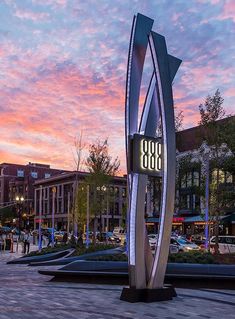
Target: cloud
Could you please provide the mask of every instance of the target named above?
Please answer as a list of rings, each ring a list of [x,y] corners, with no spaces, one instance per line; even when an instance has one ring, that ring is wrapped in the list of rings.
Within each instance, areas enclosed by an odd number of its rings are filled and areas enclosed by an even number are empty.
[[[17,162],[34,161],[48,162],[57,167],[68,168],[73,166],[72,147],[74,138],[82,128],[87,145],[98,137],[103,138],[109,137],[112,157],[121,156],[122,172],[125,168],[124,133],[124,104],[127,57],[133,13],[140,12],[155,19],[154,30],[165,35],[169,53],[181,58],[183,62],[175,78],[173,87],[175,103],[178,109],[184,111],[184,126],[189,127],[198,124],[198,106],[208,94],[213,94],[219,87],[225,99],[224,106],[230,111],[235,101],[233,90],[235,78],[234,61],[234,6],[232,1],[212,0],[208,1],[198,0],[187,1],[179,0],[175,3],[169,0],[131,1],[93,1],[39,0],[14,2],[6,0],[0,4],[2,15],[0,27],[4,34],[0,32],[1,45],[0,52],[1,73],[0,78],[0,108],[1,122],[0,133],[3,141],[0,145],[0,154],[2,158]],[[141,94],[141,103],[143,104],[149,68]]]
[[[223,10],[222,14],[219,17],[219,19],[223,20],[226,19],[232,19],[234,23],[235,21],[235,4],[234,0],[226,0],[224,4]]]
[[[14,16],[20,19],[25,20],[31,20],[35,22],[44,21],[48,19],[49,18],[49,14],[45,12],[35,12],[28,10],[17,9],[14,13]]]

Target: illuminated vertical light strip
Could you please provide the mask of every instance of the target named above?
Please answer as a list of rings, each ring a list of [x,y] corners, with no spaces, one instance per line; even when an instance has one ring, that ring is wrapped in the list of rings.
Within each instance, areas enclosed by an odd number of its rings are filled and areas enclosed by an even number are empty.
[[[132,190],[130,202],[130,211],[129,230],[130,237],[129,240],[129,259],[130,265],[135,265],[136,263],[135,249],[136,235],[136,205],[137,201],[138,183],[138,174],[133,174],[132,179]]]
[[[168,155],[167,150],[166,127],[165,116],[165,112],[161,81],[159,67],[152,36],[152,34],[151,33],[149,38],[150,42],[150,46],[154,64],[155,73],[157,78],[157,82],[159,90],[160,105],[161,113],[162,124],[163,136],[163,181],[162,202],[162,206],[160,218],[160,222],[159,233],[155,252],[155,256],[153,264],[151,277],[150,279],[149,286],[153,285],[154,278],[157,268],[159,262],[160,252],[160,247],[162,243],[163,239],[164,226],[163,222],[165,218],[166,212],[166,207],[167,185],[167,173],[168,175],[167,169]]]
[[[126,127],[125,127],[126,149],[126,158],[127,164],[129,161],[129,156],[130,152],[129,145],[129,136],[131,135],[130,128],[130,121],[133,121],[133,118],[130,117],[130,89],[131,75],[131,71],[133,52],[134,35],[136,27],[136,16],[134,16],[131,33],[130,44],[128,58],[127,78],[126,81],[126,90],[125,111],[125,117],[126,121],[125,123]],[[128,178],[127,182],[128,190],[128,206],[127,211],[130,210],[131,204],[131,198],[130,200],[132,185],[132,176],[130,172],[129,173],[130,168],[128,166]],[[131,231],[127,231],[126,240],[126,247],[127,253],[130,257],[130,249],[127,248],[130,246],[130,239],[128,235]],[[130,225],[130,219],[131,219],[128,213],[127,214],[126,219],[127,229],[129,229]]]

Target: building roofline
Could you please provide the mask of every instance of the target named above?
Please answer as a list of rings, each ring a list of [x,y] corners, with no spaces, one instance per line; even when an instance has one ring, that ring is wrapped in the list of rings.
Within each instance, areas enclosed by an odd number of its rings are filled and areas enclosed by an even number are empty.
[[[35,181],[34,184],[36,186],[50,182],[51,182],[62,179],[71,177],[72,176],[77,174],[78,175],[85,177],[89,176],[90,174],[89,172],[75,171],[67,173],[61,173],[57,175],[52,176],[48,178],[45,178],[38,180]],[[118,180],[122,181],[127,179],[128,178],[124,175],[125,176],[114,176],[110,177],[116,179],[114,180]]]

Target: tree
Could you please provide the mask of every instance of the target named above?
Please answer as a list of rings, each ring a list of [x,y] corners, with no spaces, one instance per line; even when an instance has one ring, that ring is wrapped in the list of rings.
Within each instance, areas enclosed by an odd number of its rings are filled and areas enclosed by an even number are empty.
[[[97,230],[98,216],[99,215],[101,223],[101,215],[104,210],[105,202],[108,201],[108,196],[112,196],[109,193],[110,189],[109,185],[112,177],[113,176],[118,173],[119,168],[120,164],[118,157],[113,160],[109,153],[108,142],[108,138],[103,141],[98,140],[94,143],[90,145],[89,150],[89,154],[86,160],[86,166],[90,174],[86,180],[90,187],[90,194],[92,198],[90,206],[91,213],[94,218],[94,244],[95,242],[95,234]]]
[[[183,121],[184,117],[182,109],[181,111],[178,111],[176,107],[175,108],[175,131],[177,132],[183,129]]]
[[[224,187],[222,192],[221,184],[225,182],[222,179],[222,173],[223,166],[228,156],[235,157],[230,148],[230,147],[235,145],[231,138],[235,133],[235,126],[229,115],[226,115],[223,105],[224,100],[221,95],[218,89],[213,96],[208,95],[204,103],[199,105],[200,119],[199,124],[202,125],[202,136],[210,148],[207,160],[210,161],[210,168],[212,175],[210,187],[210,198],[209,203],[210,211],[210,215],[214,217],[216,241],[215,252],[218,253],[219,218],[222,211],[223,205],[225,205],[225,198],[227,197]]]
[[[183,129],[183,121],[184,117],[182,109],[180,112],[177,108],[178,107],[174,107],[174,112],[175,116],[174,120],[175,124],[175,132],[177,132]],[[157,122],[157,127],[156,132],[158,137],[161,137],[162,135],[162,124],[161,119],[160,117],[158,124]]]
[[[74,222],[77,224],[78,234],[82,235],[84,228],[85,223],[86,224],[87,204],[87,187],[86,183],[80,183],[82,182],[78,183],[78,184],[74,198],[74,213],[75,211],[74,218],[75,218]]]
[[[73,232],[76,236],[78,231],[80,236],[81,235],[83,231],[83,226],[85,223],[84,221],[86,217],[86,209],[83,208],[86,206],[86,198],[84,194],[84,190],[85,186],[84,185],[80,185],[78,178],[78,173],[80,170],[83,163],[82,154],[83,150],[85,147],[85,143],[83,143],[83,133],[81,130],[80,132],[74,141],[74,149],[73,154],[75,166],[75,176],[74,189],[74,193],[71,211],[72,215]]]

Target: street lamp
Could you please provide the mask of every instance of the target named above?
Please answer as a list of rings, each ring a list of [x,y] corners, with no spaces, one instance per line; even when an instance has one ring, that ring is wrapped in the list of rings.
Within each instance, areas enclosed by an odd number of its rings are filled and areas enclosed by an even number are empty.
[[[17,195],[15,199],[15,200],[17,204],[18,208],[17,212],[18,212],[19,231],[19,237],[20,239],[21,227],[21,216],[23,208],[24,197],[21,195],[22,196]]]
[[[52,247],[54,247],[55,241],[54,234],[55,218],[55,204],[56,192],[57,190],[55,186],[52,189],[52,196],[53,194],[52,199],[52,235],[51,233],[52,237]]]

